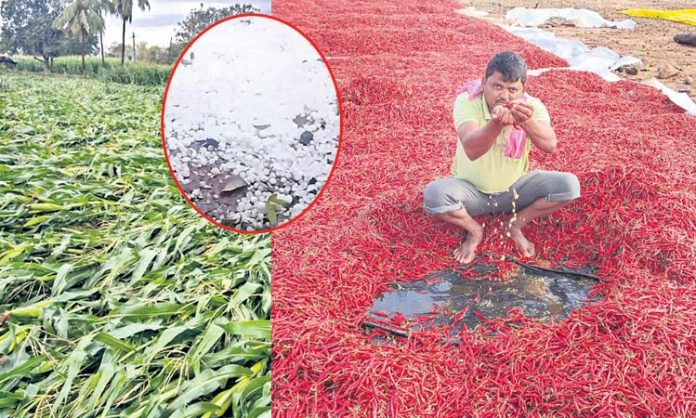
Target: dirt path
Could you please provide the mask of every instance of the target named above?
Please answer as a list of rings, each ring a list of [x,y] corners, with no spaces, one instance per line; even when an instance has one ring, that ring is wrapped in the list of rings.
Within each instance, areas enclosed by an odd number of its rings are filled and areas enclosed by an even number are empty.
[[[690,77],[696,83],[696,48],[678,44],[672,40],[675,33],[696,32],[696,27],[658,19],[634,18],[618,12],[630,8],[676,9],[693,8],[693,3],[685,1],[647,1],[637,2],[629,0],[619,0],[609,3],[597,0],[569,0],[563,3],[566,8],[586,8],[597,12],[607,20],[616,20],[633,19],[638,24],[634,30],[624,30],[608,28],[581,28],[566,26],[560,26],[545,28],[560,37],[582,41],[590,48],[605,46],[622,55],[631,55],[641,59],[643,64],[636,75],[618,74],[624,78],[641,81],[656,77],[661,66],[668,66],[675,75],[659,80],[673,89],[690,88],[689,94],[692,99],[696,99],[696,84],[686,85],[684,80]],[[461,2],[465,7],[472,6],[479,10],[488,12],[489,16],[481,18],[496,23],[505,25],[505,14],[514,7],[539,8],[553,8],[555,2],[548,0],[516,0],[508,1],[472,0]]]

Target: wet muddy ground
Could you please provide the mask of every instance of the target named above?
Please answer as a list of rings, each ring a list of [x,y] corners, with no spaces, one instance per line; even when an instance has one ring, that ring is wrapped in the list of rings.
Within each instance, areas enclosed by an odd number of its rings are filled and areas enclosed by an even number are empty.
[[[507,316],[507,311],[511,308],[520,308],[526,316],[544,322],[566,318],[570,312],[586,304],[596,302],[601,296],[588,297],[588,293],[599,281],[593,278],[581,276],[585,274],[591,276],[591,267],[575,270],[560,267],[559,272],[552,272],[521,268],[518,274],[505,281],[464,277],[458,271],[448,270],[432,274],[420,280],[392,285],[393,290],[380,294],[374,301],[369,317],[382,321],[387,320],[400,313],[408,320],[408,325],[401,328],[416,329],[426,327],[452,325],[456,317],[461,317],[461,324],[473,329],[485,319]],[[473,269],[481,276],[495,275],[496,266],[476,265]],[[457,335],[462,325],[456,325],[451,334]]]

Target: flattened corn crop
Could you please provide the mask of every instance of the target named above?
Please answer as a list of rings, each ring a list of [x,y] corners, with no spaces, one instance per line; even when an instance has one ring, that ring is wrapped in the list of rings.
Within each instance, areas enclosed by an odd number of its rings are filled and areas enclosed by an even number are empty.
[[[270,236],[243,236],[221,231],[199,217],[180,196],[166,169],[157,131],[162,88],[117,85],[94,80],[18,75],[6,76],[13,88],[0,102],[0,417],[109,417],[270,416]]]

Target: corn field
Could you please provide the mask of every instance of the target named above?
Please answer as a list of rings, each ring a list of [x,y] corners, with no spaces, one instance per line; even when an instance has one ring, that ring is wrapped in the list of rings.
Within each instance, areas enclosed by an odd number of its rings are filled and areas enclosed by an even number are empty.
[[[0,101],[0,417],[165,417],[270,416],[270,236],[241,236],[222,231],[201,219],[181,198],[166,168],[158,133],[162,87],[123,85],[94,80],[12,73],[3,75],[5,90]]]
[[[139,62],[126,63],[123,67],[118,58],[107,58],[103,65],[100,57],[85,57],[85,72],[83,73],[80,56],[64,56],[55,58],[50,71],[54,74],[75,75],[83,75],[87,77],[124,84],[151,85],[161,85],[166,83],[172,66],[149,63]],[[16,70],[29,72],[44,73],[43,63],[30,56],[16,56],[12,58],[17,61]]]

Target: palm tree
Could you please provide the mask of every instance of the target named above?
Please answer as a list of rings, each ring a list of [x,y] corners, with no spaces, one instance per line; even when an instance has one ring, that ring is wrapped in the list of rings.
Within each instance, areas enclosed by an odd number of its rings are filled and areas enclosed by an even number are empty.
[[[100,0],[100,15],[104,16],[106,14],[116,14],[115,4],[111,0]],[[102,66],[105,66],[105,59],[104,52],[103,37],[104,29],[99,33],[100,39],[100,48],[101,54]]]
[[[100,13],[100,0],[73,0],[60,14],[53,23],[54,27],[79,37],[81,47],[82,67],[82,72],[85,73],[85,51],[84,44],[85,38],[89,35],[94,35],[104,30],[104,20]]]
[[[125,57],[125,44],[126,22],[130,23],[132,22],[133,12],[134,0],[114,0],[114,4],[116,12],[122,19],[123,23],[122,36],[122,48],[121,65],[124,65]],[[138,7],[144,12],[146,8],[150,10],[150,6],[148,0],[137,0]]]

